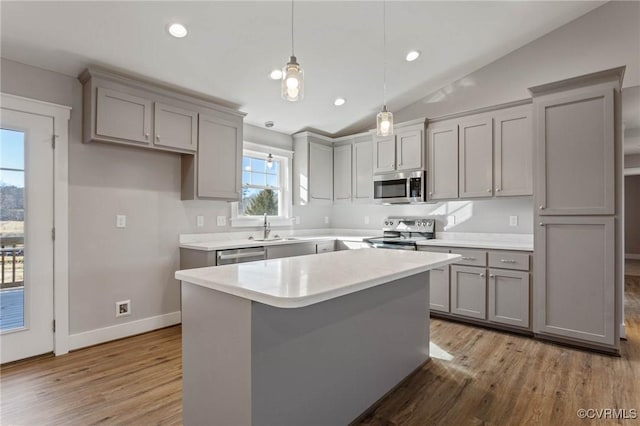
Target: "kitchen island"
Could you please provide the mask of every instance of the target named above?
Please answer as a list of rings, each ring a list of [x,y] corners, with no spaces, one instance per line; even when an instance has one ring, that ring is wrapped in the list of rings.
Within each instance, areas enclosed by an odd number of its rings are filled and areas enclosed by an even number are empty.
[[[182,281],[183,358],[183,424],[188,425],[216,424],[225,425],[347,425],[429,358],[429,270],[452,263],[461,256],[439,253],[360,249],[355,250],[178,271],[175,277]]]

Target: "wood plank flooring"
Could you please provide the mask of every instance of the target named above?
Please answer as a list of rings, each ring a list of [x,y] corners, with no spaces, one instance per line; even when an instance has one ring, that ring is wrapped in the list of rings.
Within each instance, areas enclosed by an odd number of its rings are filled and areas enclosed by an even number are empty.
[[[358,421],[358,425],[560,425],[639,424],[640,420],[579,420],[575,413],[580,408],[619,408],[640,410],[640,278],[629,276],[626,281],[627,341],[622,342],[622,357],[616,357],[586,352],[511,334],[436,319],[432,320],[432,359]],[[60,357],[47,356],[2,366],[0,373],[0,425],[181,425],[181,327],[172,327],[146,334],[82,350]]]

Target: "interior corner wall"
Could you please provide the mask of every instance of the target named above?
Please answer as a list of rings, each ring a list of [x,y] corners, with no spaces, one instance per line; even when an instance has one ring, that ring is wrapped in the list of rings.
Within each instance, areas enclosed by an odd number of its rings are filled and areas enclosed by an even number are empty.
[[[620,66],[626,65],[623,87],[638,86],[640,81],[640,2],[630,1],[611,1],[596,9],[481,68],[445,87],[394,113],[396,123],[422,117],[434,117],[529,98],[528,88],[533,86]]]
[[[631,255],[640,256],[640,175],[625,176],[625,255]]]

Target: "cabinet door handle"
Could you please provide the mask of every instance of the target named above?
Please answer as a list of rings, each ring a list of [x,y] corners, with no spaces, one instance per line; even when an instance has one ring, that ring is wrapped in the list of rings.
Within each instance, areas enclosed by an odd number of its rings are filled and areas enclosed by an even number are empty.
[[[501,192],[501,188],[496,188],[495,191],[497,192]]]
[[[517,262],[515,260],[507,259],[500,259],[500,262],[505,263],[513,264]]]
[[[160,136],[158,133],[156,136],[156,140],[159,141],[160,141]]]
[[[489,193],[491,193],[491,188],[488,188],[487,191]]]
[[[433,192],[429,192],[429,196],[432,196],[433,194]]]
[[[494,274],[490,274],[489,278],[490,277],[491,278],[495,278],[495,275]]]
[[[539,226],[544,226],[544,224],[545,223],[541,222],[540,221]]]
[[[473,261],[471,260],[476,260],[476,258],[474,257],[462,257],[462,260]]]
[[[485,277],[485,274],[484,273],[480,273],[479,276],[483,278]]]
[[[149,134],[147,131],[144,135],[147,140],[149,138]]]
[[[540,210],[543,210],[544,208],[543,204],[542,206],[541,204],[539,207]]]

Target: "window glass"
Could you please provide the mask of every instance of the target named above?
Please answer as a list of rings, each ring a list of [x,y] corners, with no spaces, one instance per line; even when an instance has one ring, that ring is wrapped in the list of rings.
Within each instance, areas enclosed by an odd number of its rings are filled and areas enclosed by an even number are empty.
[[[267,164],[266,158],[258,158],[246,155],[243,158],[242,186],[243,184],[242,199],[238,206],[239,215],[244,216],[261,216],[265,214],[272,216],[277,216],[281,215],[280,190],[280,174],[281,168],[279,159],[273,159],[270,168]]]

